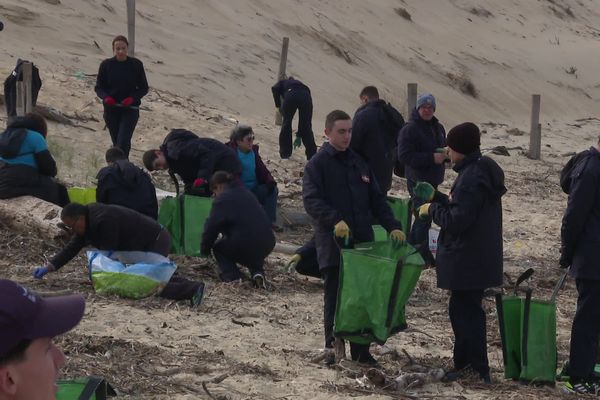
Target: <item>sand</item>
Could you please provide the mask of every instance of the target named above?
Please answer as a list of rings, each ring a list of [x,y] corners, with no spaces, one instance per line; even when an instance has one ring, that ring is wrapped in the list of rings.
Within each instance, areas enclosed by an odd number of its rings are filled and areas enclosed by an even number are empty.
[[[437,97],[437,115],[446,128],[469,119],[482,127],[482,149],[506,146],[510,156],[492,155],[505,170],[508,190],[503,202],[505,272],[514,279],[527,266],[537,269],[532,282],[535,295],[547,299],[561,272],[558,268],[560,220],[567,200],[558,184],[559,171],[571,154],[595,144],[600,126],[597,113],[600,90],[596,72],[600,18],[600,4],[585,0],[566,5],[556,1],[391,1],[202,1],[182,0],[172,3],[149,0],[138,3],[136,55],[144,62],[152,91],[143,99],[140,119],[133,141],[132,160],[139,162],[142,152],[159,144],[171,128],[188,128],[201,135],[225,140],[237,120],[254,126],[263,157],[279,183],[281,208],[301,210],[301,173],[306,160],[297,150],[290,160],[279,160],[270,89],[276,76],[282,36],[290,36],[288,72],[311,86],[315,107],[314,132],[321,144],[324,114],[337,107],[353,114],[361,87],[371,83],[406,116],[406,83],[418,82],[419,92],[430,91]],[[213,267],[200,259],[177,257],[180,273],[209,282],[207,302],[195,312],[186,305],[156,298],[134,301],[96,295],[87,281],[83,258],[76,258],[59,273],[37,282],[30,278],[31,270],[57,251],[56,245],[0,226],[0,274],[42,291],[79,291],[87,297],[87,314],[78,329],[58,340],[70,358],[63,375],[102,374],[128,398],[167,399],[224,398],[237,399],[280,399],[405,398],[399,394],[363,386],[358,380],[365,371],[347,362],[340,371],[310,362],[322,348],[322,284],[317,280],[282,273],[285,255],[272,254],[266,268],[276,288],[271,292],[254,291],[247,282],[238,287],[218,283]],[[33,60],[40,69],[44,84],[38,101],[59,110],[79,126],[51,123],[48,139],[59,164],[59,178],[72,185],[92,185],[110,142],[93,89],[99,61],[110,56],[111,37],[126,32],[125,4],[121,1],[29,0],[2,0],[0,16],[6,27],[0,34],[0,75],[7,76],[18,57]],[[403,349],[419,363],[433,367],[451,366],[452,333],[446,316],[447,294],[436,288],[434,271],[426,270],[406,311],[410,328],[373,350],[390,376],[407,364]],[[560,397],[558,389],[522,386],[502,379],[502,360],[494,303],[487,300],[490,363],[495,383],[490,389],[473,382],[428,385],[408,392],[413,398],[511,399]],[[566,360],[575,293],[572,280],[558,298],[558,361]],[[542,160],[527,159],[531,94],[541,94]],[[278,233],[278,241],[300,244],[310,236],[309,228],[297,227]],[[405,181],[395,177],[391,195],[406,196]],[[153,176],[161,189],[173,190],[164,173]],[[448,190],[456,174],[449,170],[442,190]]]

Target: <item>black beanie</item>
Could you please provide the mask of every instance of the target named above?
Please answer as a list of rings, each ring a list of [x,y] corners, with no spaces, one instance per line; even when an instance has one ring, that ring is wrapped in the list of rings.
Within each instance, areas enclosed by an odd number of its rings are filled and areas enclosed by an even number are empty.
[[[450,130],[447,136],[447,145],[453,150],[459,153],[466,155],[478,150],[480,146],[480,132],[478,127],[473,123],[469,122],[465,122],[454,127]]]

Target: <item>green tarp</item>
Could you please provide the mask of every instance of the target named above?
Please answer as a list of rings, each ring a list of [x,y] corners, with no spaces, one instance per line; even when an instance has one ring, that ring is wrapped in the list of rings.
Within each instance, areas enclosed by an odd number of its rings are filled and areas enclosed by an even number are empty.
[[[171,197],[163,199],[160,205],[158,220],[169,232],[172,238],[171,251],[172,254],[195,256],[200,256],[200,243],[204,228],[205,221],[210,213],[213,199],[209,198],[187,195],[181,195],[175,198]]]
[[[96,187],[89,188],[73,187],[67,189],[68,194],[69,198],[69,201],[85,205],[96,202]]]
[[[527,289],[525,297],[496,295],[496,302],[503,348],[503,355],[506,378],[537,382],[554,382],[557,364],[556,339],[556,306],[553,302],[531,299],[531,289]]]
[[[337,302],[334,329],[336,337],[341,337],[357,343],[367,343],[376,342],[382,344],[393,334],[406,328],[405,306],[415,287],[420,275],[424,262],[420,255],[408,244],[398,246],[389,241],[358,243],[354,249],[342,249],[341,254],[340,283]]]

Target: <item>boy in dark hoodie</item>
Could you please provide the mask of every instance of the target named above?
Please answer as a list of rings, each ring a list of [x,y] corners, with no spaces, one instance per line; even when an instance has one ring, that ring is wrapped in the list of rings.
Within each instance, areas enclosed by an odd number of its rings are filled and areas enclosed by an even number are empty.
[[[158,213],[158,206],[155,188],[148,174],[127,160],[125,153],[119,147],[110,147],[106,153],[105,158],[108,165],[100,170],[97,175],[98,184],[97,182],[96,200],[100,203],[120,205],[137,211],[154,219],[157,219]]]

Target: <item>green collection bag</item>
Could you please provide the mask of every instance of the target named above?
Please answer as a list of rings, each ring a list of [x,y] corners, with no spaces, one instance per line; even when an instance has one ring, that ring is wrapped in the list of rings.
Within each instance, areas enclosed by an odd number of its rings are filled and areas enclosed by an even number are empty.
[[[411,226],[411,202],[410,198],[403,199],[390,197],[386,197],[392,211],[395,219],[401,223],[402,230],[407,236]],[[374,241],[388,241],[388,232],[380,225],[374,225],[372,226],[374,233]]]
[[[56,400],[105,400],[109,397],[117,396],[115,390],[103,378],[91,376],[93,377],[71,379],[73,380],[62,380],[57,382],[59,387],[56,397]]]
[[[96,202],[96,188],[94,187],[90,188],[72,187],[67,189],[68,194],[70,202],[73,202],[85,205]]]
[[[171,253],[181,255],[200,256],[200,245],[202,236],[204,229],[204,224],[210,213],[212,205],[212,199],[210,198],[187,195],[181,195],[174,198],[170,197],[163,199],[160,205],[158,218],[158,222],[166,228],[172,236]]]
[[[382,344],[393,334],[406,328],[405,306],[414,289],[419,278],[424,261],[411,245],[396,246],[390,241],[383,242],[370,242],[357,244],[354,249],[342,249],[341,256],[340,281],[336,309],[334,329],[335,336],[347,339],[353,342],[365,344],[375,342]]]
[[[548,383],[554,383],[556,376],[557,361],[556,338],[556,307],[555,298],[566,277],[566,273],[558,283],[549,301],[532,299],[532,288],[525,289],[525,298],[516,295],[506,296],[496,293],[496,304],[502,343],[503,356],[506,378],[531,382]]]

